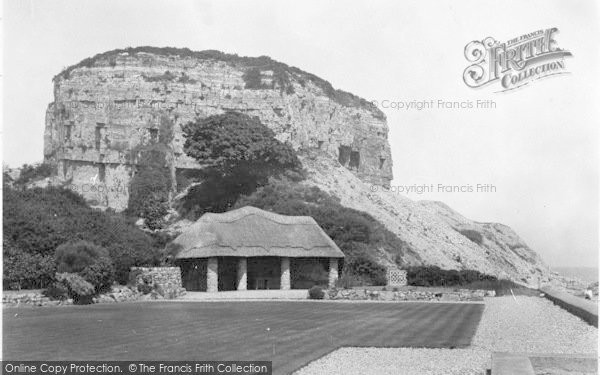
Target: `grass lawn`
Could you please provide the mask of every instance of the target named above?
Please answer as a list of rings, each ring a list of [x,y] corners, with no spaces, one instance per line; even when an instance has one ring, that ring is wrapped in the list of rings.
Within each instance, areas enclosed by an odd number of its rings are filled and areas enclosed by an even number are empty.
[[[264,360],[273,361],[274,374],[287,374],[341,346],[457,348],[468,346],[476,330],[484,308],[483,304],[386,303],[278,302],[211,302],[193,303],[171,302],[106,304],[82,306],[31,308],[4,308],[3,313],[3,360]]]

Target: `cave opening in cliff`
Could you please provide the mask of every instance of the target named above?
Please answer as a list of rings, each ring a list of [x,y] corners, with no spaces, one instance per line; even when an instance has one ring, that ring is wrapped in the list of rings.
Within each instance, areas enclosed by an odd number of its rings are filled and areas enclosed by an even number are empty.
[[[351,149],[349,146],[340,145],[339,148],[338,160],[342,166],[347,166],[350,159]]]
[[[385,161],[386,159],[384,158],[380,158],[380,160],[379,169],[383,169],[384,163],[385,165]]]
[[[65,124],[65,132],[64,141],[67,142],[71,142],[72,130],[73,123],[67,123],[69,124]]]
[[[349,166],[350,169],[354,169],[358,170],[360,165],[360,153],[357,151],[351,151],[350,155]]]

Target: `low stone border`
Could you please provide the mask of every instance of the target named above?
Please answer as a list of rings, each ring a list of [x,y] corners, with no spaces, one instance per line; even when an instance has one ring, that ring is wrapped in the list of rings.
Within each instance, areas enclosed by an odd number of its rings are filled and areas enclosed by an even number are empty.
[[[35,291],[25,291],[21,292],[13,291],[4,291],[2,300],[3,306],[9,307],[24,306],[32,306],[36,307],[49,306],[54,306],[73,305],[73,299],[57,300],[53,300],[43,295],[40,289]],[[109,291],[92,298],[93,304],[102,303],[117,303],[139,301],[143,301],[162,300],[167,298],[155,290],[153,290],[145,294],[129,286],[115,285]],[[178,291],[179,296],[186,294],[184,289],[184,292]]]
[[[560,291],[547,287],[539,289],[544,293],[545,297],[564,309],[579,317],[591,325],[598,327],[598,306],[596,303],[577,297],[565,292]]]
[[[371,291],[364,289],[337,289],[333,288],[326,291],[325,299],[334,300],[361,300],[384,301],[481,301],[485,297],[491,297],[495,296],[495,291],[462,289],[451,292],[438,292],[418,290],[379,291]]]
[[[22,305],[35,306],[50,306],[69,305],[73,304],[72,299],[62,300],[63,301],[53,300],[44,296],[41,291],[25,291],[21,292],[9,291],[4,291],[2,299],[3,306],[18,306]]]

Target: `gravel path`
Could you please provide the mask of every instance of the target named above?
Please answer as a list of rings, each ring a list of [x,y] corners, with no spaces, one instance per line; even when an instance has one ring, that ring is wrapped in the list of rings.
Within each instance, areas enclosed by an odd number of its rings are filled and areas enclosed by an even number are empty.
[[[486,308],[476,334],[469,349],[428,349],[406,348],[341,348],[299,370],[296,375],[331,374],[355,374],[458,375],[485,374],[485,369],[490,368],[491,352],[496,351],[554,353],[575,353],[596,354],[597,348],[598,330],[544,298],[518,296],[516,300],[511,297],[485,298]]]

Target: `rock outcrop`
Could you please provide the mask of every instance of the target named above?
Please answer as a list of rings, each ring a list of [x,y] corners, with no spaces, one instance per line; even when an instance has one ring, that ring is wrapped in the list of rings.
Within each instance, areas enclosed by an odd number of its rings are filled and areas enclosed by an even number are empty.
[[[391,152],[387,139],[388,130],[384,114],[369,103],[348,93],[333,89],[329,83],[313,75],[267,58],[244,58],[215,51],[194,52],[184,49],[141,47],[136,49],[118,50],[101,54],[68,68],[54,78],[54,101],[47,109],[44,153],[46,161],[57,164],[59,176],[94,205],[122,210],[127,206],[128,184],[135,170],[139,147],[157,142],[164,132],[171,134],[166,142],[170,149],[175,183],[177,173],[202,167],[183,152],[183,138],[180,126],[198,117],[204,117],[232,110],[256,116],[276,133],[279,140],[288,142],[301,154],[307,150],[319,149],[343,165],[362,180],[387,186],[392,178]]]
[[[385,191],[380,187],[388,186],[392,178],[392,163],[385,115],[370,103],[351,94],[333,89],[329,83],[311,74],[264,57],[248,58],[213,51],[195,52],[184,49],[141,47],[103,53],[66,69],[54,78],[54,102],[48,106],[45,135],[45,160],[56,165],[59,179],[81,194],[94,205],[122,210],[127,207],[129,182],[135,172],[139,148],[159,142],[168,146],[174,185],[178,180],[178,174],[201,168],[200,164],[186,155],[183,150],[184,141],[180,126],[194,119],[233,110],[256,116],[274,131],[279,140],[289,142],[297,151],[309,173],[308,182],[340,198],[342,204],[369,213],[410,246],[404,264],[429,264],[448,269],[472,269],[533,285],[548,280],[549,271],[538,256],[508,227],[498,224],[472,222],[440,202],[417,202]],[[382,263],[394,264],[394,260],[385,251],[373,249]]]

